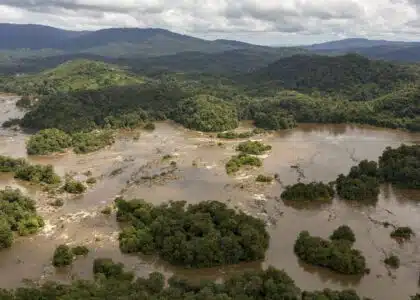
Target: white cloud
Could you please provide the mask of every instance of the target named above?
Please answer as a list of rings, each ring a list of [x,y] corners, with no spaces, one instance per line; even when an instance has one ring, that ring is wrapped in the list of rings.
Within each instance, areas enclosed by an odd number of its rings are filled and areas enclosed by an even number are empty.
[[[208,38],[228,38],[268,44],[308,43],[328,39],[362,36],[373,38],[405,39],[415,39],[420,33],[420,0],[267,0],[263,1],[259,0],[0,0],[0,10],[3,22],[43,24],[67,29],[92,30],[107,27],[160,27],[182,33]]]

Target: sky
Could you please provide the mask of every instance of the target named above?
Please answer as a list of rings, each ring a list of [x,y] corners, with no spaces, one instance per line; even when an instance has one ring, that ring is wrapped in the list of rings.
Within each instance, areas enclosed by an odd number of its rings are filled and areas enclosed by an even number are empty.
[[[420,0],[215,0],[0,0],[0,22],[25,24],[29,23],[46,25],[73,30],[93,30],[112,27],[150,27],[161,28],[206,39],[215,39],[219,38],[239,40],[258,44],[273,45],[291,45],[308,44],[353,37],[360,37],[376,39],[420,41]]]

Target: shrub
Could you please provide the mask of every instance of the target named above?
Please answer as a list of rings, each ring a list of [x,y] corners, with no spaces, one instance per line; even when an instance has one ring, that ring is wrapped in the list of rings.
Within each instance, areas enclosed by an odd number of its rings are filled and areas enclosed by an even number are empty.
[[[60,245],[55,249],[53,257],[53,265],[56,267],[62,267],[67,266],[71,264],[73,260],[73,254],[69,246],[65,245]]]
[[[409,227],[398,227],[391,232],[391,237],[396,239],[403,240],[410,240],[412,236],[414,236],[415,235],[413,230]]]
[[[82,182],[70,179],[66,181],[64,187],[63,186],[64,191],[65,191],[72,194],[81,194],[86,191],[86,187]]]
[[[281,196],[284,200],[293,201],[300,201],[304,202],[311,201],[329,201],[333,199],[335,193],[333,188],[329,185],[325,184],[321,182],[312,182],[308,184],[298,183],[290,186],[286,186],[285,190],[282,192]]]
[[[67,148],[72,147],[72,140],[70,136],[66,133],[60,130],[52,128],[53,129],[45,129],[40,131],[34,135],[31,136],[27,144],[27,153],[30,155],[45,155],[56,152],[63,152]]]
[[[150,122],[149,122],[145,124],[144,129],[147,130],[155,130],[156,127],[154,123]]]
[[[319,237],[313,237],[306,231],[302,231],[299,235],[294,246],[294,251],[299,258],[304,261],[311,264],[323,267],[328,268],[339,273],[358,275],[366,273],[366,264],[364,256],[358,250],[352,249],[348,242],[344,242],[340,240],[336,241],[331,241],[325,240]]]
[[[17,189],[6,188],[6,189],[0,191],[0,249],[10,247],[13,241],[13,231],[18,233],[20,235],[24,236],[36,233],[40,228],[44,226],[44,221],[36,212],[35,201],[24,195]]]
[[[388,265],[393,268],[399,268],[400,264],[400,260],[397,256],[393,255],[389,256],[384,260],[384,263]]]
[[[109,206],[106,207],[101,210],[101,212],[102,214],[109,215],[112,213],[112,208]]]
[[[2,123],[2,127],[4,128],[8,128],[16,126],[19,126],[21,122],[21,119],[15,118],[11,118]]]
[[[121,263],[115,263],[111,260],[113,259],[105,258],[98,258],[94,260],[93,267],[93,272],[96,276],[98,274],[102,274],[107,278],[120,278],[126,274],[128,274],[129,273],[124,273],[124,265]]]
[[[350,242],[352,245],[356,240],[355,235],[351,228],[350,227],[346,225],[342,225],[336,229],[330,237],[331,240],[344,240]]]
[[[123,252],[129,253],[141,252],[146,254],[157,253],[165,260],[173,264],[194,267],[208,267],[229,264],[234,264],[244,261],[253,261],[263,259],[268,246],[269,236],[262,221],[253,217],[228,209],[225,204],[215,201],[206,201],[198,204],[185,206],[185,201],[174,201],[158,206],[154,206],[141,200],[126,201],[120,198],[116,200],[117,206],[117,220],[129,224],[119,235],[120,248]]]
[[[112,131],[108,130],[103,131],[83,132],[76,133],[72,135],[72,140],[74,152],[79,154],[93,152],[112,144],[115,142],[114,136]]]
[[[62,207],[64,205],[64,201],[61,199],[55,199],[54,201],[49,203],[51,206],[58,207]]]
[[[233,156],[226,164],[225,166],[227,174],[231,174],[236,172],[239,171],[242,166],[254,166],[258,167],[262,166],[262,162],[260,158],[246,154],[240,154],[236,156]]]
[[[237,147],[236,150],[246,154],[260,155],[266,152],[267,151],[271,150],[272,147],[270,145],[266,145],[258,141],[248,141],[240,143]]]
[[[89,249],[85,246],[75,246],[77,247],[73,247],[71,250],[73,254],[73,255],[78,256],[85,256],[89,253]]]
[[[258,182],[262,182],[269,183],[273,181],[273,177],[272,176],[264,175],[261,174],[257,176],[256,181]]]
[[[87,184],[92,185],[96,183],[97,181],[97,179],[93,177],[89,177],[86,181]]]

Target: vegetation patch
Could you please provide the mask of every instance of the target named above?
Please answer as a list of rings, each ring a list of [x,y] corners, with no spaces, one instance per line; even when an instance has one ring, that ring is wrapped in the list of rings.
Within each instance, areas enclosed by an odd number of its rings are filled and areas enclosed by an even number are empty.
[[[53,266],[58,267],[62,267],[67,266],[72,264],[73,260],[73,255],[72,251],[70,247],[66,245],[59,245],[55,250],[53,256],[53,260],[52,262]]]
[[[393,230],[390,235],[392,238],[403,241],[410,240],[415,234],[413,230],[409,227],[405,226],[406,227],[399,227]]]
[[[384,261],[385,264],[391,267],[396,269],[399,268],[400,264],[400,260],[397,256],[393,255],[389,255]]]
[[[146,254],[158,253],[163,259],[173,264],[194,267],[209,267],[263,259],[268,246],[269,236],[262,221],[253,217],[228,209],[225,204],[215,201],[207,201],[194,205],[186,205],[186,201],[172,202],[158,206],[154,206],[142,200],[126,201],[120,198],[116,200],[117,206],[117,221],[129,224],[121,233],[119,237],[121,251],[128,253],[140,252]]]
[[[81,247],[80,245],[78,246],[72,247],[71,250],[73,254],[73,255],[78,256],[85,256],[89,253],[89,249],[85,246],[82,245]]]
[[[25,159],[17,159],[5,156],[0,156],[0,172],[10,173],[14,173],[14,177],[18,179],[35,183],[52,185],[59,184],[61,181],[60,177],[55,173],[52,165],[32,165],[28,163]]]
[[[331,201],[333,198],[335,193],[331,185],[325,184],[321,182],[312,182],[307,184],[301,183],[293,184],[295,185],[286,186],[285,190],[282,192],[281,197],[285,200],[292,201],[307,202],[316,201],[314,202]]]
[[[235,173],[240,170],[241,166],[253,166],[258,167],[262,166],[262,161],[260,158],[247,154],[240,154],[236,156],[234,156],[226,163],[225,167],[227,174],[231,174]]]
[[[296,123],[295,118],[291,115],[285,112],[281,111],[269,113],[261,112],[255,114],[254,119],[255,126],[268,130],[274,130],[289,129],[295,127]]]
[[[82,182],[75,180],[71,179],[67,179],[63,187],[63,190],[69,193],[74,194],[81,194],[85,192],[87,188],[86,187]]]
[[[272,145],[266,145],[258,141],[247,141],[241,143],[236,147],[236,151],[243,152],[241,153],[247,154],[260,155],[272,149]]]
[[[395,149],[387,147],[380,157],[379,162],[380,174],[384,180],[402,187],[420,189],[420,145],[414,145],[410,146],[406,145],[402,145]]]
[[[342,198],[348,200],[354,200],[361,201],[366,200],[377,199],[379,192],[379,171],[376,162],[372,161],[362,160],[358,166],[353,166],[347,176],[340,174],[336,180],[336,184],[337,194]]]
[[[147,122],[144,126],[143,128],[146,130],[150,130],[151,131],[155,130],[156,127],[154,123],[150,122]]]
[[[207,132],[214,132],[230,130],[236,128],[238,125],[238,120],[237,111],[234,105],[213,96],[205,95],[198,95],[198,96],[181,101],[173,114],[173,119],[186,127],[192,129]]]
[[[50,128],[52,129],[45,129],[40,131],[34,135],[31,136],[27,144],[27,153],[30,155],[45,155],[56,152],[62,152],[66,149],[72,146],[72,140],[71,136],[64,132],[58,129]]]
[[[241,132],[230,131],[222,132],[221,132],[217,134],[217,138],[224,139],[240,139],[249,138],[254,136],[265,132],[264,130],[259,128],[256,128],[251,131]]]
[[[351,248],[351,243],[348,243],[347,237],[346,235],[344,240],[340,239],[331,241],[316,237],[311,236],[308,231],[302,231],[299,235],[294,246],[294,252],[299,258],[307,263],[327,268],[339,273],[353,275],[361,275],[367,272],[365,258],[360,251]]]
[[[267,175],[259,174],[256,179],[257,182],[271,183],[274,179],[272,176]]]
[[[339,240],[343,241],[347,241],[352,244],[357,240],[353,231],[350,227],[346,225],[342,225],[336,229],[330,237],[331,240],[334,241],[339,241]]]
[[[114,143],[114,137],[113,132],[109,130],[103,131],[95,131],[86,133],[80,132],[72,135],[72,143],[75,153],[79,154],[82,153],[86,153],[93,152],[105,147]]]

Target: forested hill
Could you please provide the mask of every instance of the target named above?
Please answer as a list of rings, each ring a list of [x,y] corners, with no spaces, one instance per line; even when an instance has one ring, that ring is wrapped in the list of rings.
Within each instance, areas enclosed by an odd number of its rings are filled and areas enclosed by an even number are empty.
[[[415,68],[400,65],[382,61],[370,60],[362,56],[355,54],[349,54],[345,55],[332,57],[317,55],[295,55],[291,57],[283,58],[248,75],[244,76],[244,80],[269,88],[279,88],[296,90],[306,93],[320,92],[321,94],[334,96],[352,100],[370,100],[382,95],[390,92],[403,85],[416,82],[419,78],[419,74]]]

